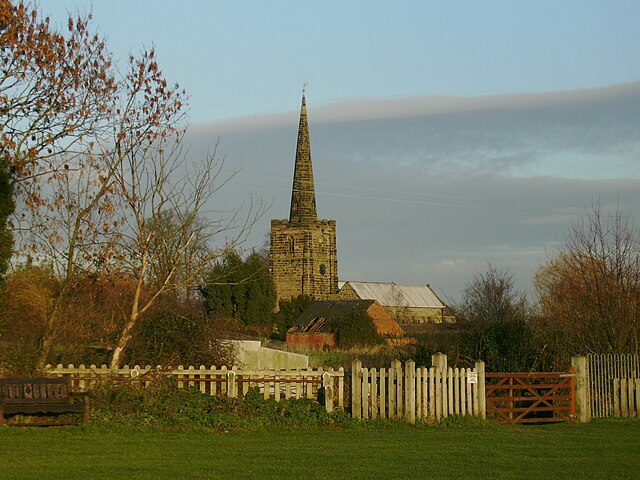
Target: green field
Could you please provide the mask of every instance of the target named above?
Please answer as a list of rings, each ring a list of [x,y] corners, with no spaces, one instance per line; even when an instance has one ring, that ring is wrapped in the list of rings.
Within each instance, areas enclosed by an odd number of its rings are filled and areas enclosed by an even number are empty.
[[[77,479],[200,479],[215,478],[376,479],[429,478],[483,479],[487,478],[518,479],[574,478],[579,479],[625,479],[640,478],[640,420],[598,420],[586,425],[510,426],[484,425],[449,426],[414,426],[398,423],[370,422],[344,428],[272,429],[259,432],[128,428],[91,425],[78,427],[46,428],[0,427],[0,478]]]

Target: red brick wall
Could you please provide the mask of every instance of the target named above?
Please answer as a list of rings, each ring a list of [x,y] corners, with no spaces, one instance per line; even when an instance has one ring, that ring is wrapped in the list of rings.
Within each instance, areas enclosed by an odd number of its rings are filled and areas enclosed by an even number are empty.
[[[293,345],[301,345],[322,347],[326,345],[331,347],[335,346],[335,334],[329,333],[287,333],[286,338],[286,343]]]
[[[372,319],[376,327],[378,334],[384,336],[390,336],[399,337],[404,336],[405,332],[389,313],[387,309],[381,305],[376,300],[369,308],[367,312]]]

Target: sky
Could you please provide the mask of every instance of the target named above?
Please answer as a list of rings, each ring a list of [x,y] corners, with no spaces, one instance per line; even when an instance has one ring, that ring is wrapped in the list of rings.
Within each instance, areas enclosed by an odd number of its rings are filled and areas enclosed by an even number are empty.
[[[607,211],[617,207],[632,221],[636,222],[640,199],[640,2],[619,0],[507,1],[325,1],[321,2],[261,1],[190,1],[179,4],[162,0],[110,1],[46,0],[39,7],[55,23],[65,24],[67,13],[93,11],[93,21],[118,60],[153,46],[166,77],[184,87],[190,95],[190,155],[200,156],[220,137],[226,172],[239,171],[213,199],[207,214],[215,216],[258,198],[271,207],[255,226],[244,248],[263,247],[271,219],[288,216],[301,90],[305,82],[319,216],[336,220],[340,279],[431,285],[441,296],[454,304],[473,275],[486,269],[489,264],[512,271],[517,287],[534,296],[532,283],[536,270],[557,252],[572,224],[582,222],[594,202]]]

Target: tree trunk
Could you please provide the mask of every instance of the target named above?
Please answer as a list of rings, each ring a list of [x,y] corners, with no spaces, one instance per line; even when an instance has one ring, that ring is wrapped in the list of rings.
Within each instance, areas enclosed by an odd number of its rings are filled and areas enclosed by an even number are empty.
[[[119,368],[123,352],[128,344],[132,337],[132,333],[135,326],[138,318],[137,314],[132,313],[128,318],[118,339],[117,345],[114,349],[111,361],[109,367],[111,369],[115,369]]]
[[[53,343],[53,339],[52,334],[48,331],[43,337],[40,343],[40,349],[36,363],[35,367],[38,371],[42,371],[46,365],[49,354]]]
[[[67,288],[65,286],[59,294],[53,309],[49,314],[47,318],[46,329],[40,341],[40,348],[37,360],[35,366],[38,371],[43,371],[47,363],[49,355],[51,351],[56,334],[56,330],[58,321],[58,317],[60,306],[63,300],[66,299]]]
[[[142,288],[144,283],[143,279],[146,271],[146,256],[143,259],[140,275],[137,281],[136,287],[130,313],[124,325],[116,346],[114,350],[110,364],[110,369],[118,369],[122,355],[125,349],[132,337],[134,328],[141,314],[140,307],[140,297],[142,292]]]

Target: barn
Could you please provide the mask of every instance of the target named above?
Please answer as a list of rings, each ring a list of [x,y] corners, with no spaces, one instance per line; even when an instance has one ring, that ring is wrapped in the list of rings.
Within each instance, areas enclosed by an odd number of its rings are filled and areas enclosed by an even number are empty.
[[[455,317],[448,307],[441,301],[429,285],[398,285],[394,283],[362,282],[349,281],[340,284],[338,298],[345,300],[375,300],[382,306],[386,308],[389,313],[398,324],[440,323],[455,323]]]

